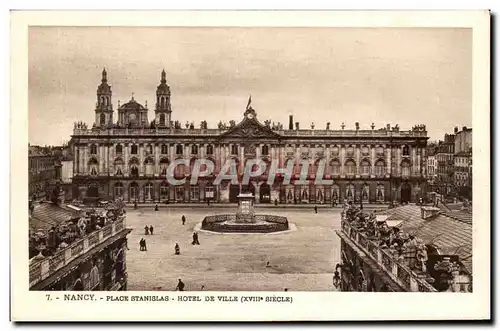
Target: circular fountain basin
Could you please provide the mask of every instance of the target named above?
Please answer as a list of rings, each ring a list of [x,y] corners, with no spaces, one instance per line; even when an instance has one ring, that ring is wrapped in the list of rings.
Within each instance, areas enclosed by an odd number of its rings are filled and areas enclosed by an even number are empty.
[[[253,220],[250,222],[236,222],[236,215],[232,214],[227,214],[225,215],[220,215],[206,216],[201,224],[201,230],[223,233],[271,233],[287,231],[291,228],[286,217],[271,215],[255,215]]]

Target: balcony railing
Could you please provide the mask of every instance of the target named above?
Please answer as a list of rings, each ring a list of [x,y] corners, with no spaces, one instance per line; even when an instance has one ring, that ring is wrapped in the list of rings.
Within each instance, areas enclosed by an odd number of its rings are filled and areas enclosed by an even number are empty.
[[[122,128],[104,129],[96,128],[94,129],[74,129],[73,135],[82,136],[98,136],[121,135],[150,135],[161,136],[166,135],[177,136],[189,135],[212,136],[217,136],[227,131],[223,129],[178,129],[158,128],[154,129],[144,128]],[[284,136],[317,136],[322,137],[326,136],[343,137],[427,137],[427,131],[408,131],[366,130],[321,130],[303,129],[301,130],[273,130],[278,134]]]
[[[352,228],[346,221],[341,221],[342,230],[349,238],[360,246],[366,255],[375,260],[382,269],[387,272],[390,277],[405,289],[412,292],[436,292],[438,291],[423,279],[422,275],[417,275],[414,271],[410,270],[408,266],[401,262],[397,261],[385,250],[381,248],[374,242],[367,237],[364,233]]]
[[[41,261],[32,263],[29,268],[29,277],[30,287],[38,283],[68,264],[80,255],[85,253],[102,243],[110,237],[118,233],[125,228],[126,224],[124,215],[113,223],[107,225],[100,229],[95,231],[81,239],[76,241],[64,249],[59,251],[55,254]]]

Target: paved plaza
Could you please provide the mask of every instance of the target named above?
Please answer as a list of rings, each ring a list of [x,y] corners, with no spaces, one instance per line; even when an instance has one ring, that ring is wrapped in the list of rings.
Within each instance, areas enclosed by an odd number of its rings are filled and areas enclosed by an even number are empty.
[[[298,209],[256,208],[256,214],[265,213],[286,216],[290,222],[296,225],[296,231],[270,234],[222,234],[199,232],[200,247],[191,245],[193,229],[207,215],[235,212],[237,206],[219,207],[180,207],[161,206],[157,213],[151,206],[127,210],[127,226],[134,229],[128,238],[130,250],[127,252],[128,290],[174,290],[180,277],[186,285],[185,290],[198,291],[204,286],[205,291],[250,291],[254,290],[269,291],[282,291],[285,287],[292,291],[333,291],[332,278],[335,265],[340,259],[340,240],[334,232],[340,227],[340,209],[322,208],[318,209],[318,214],[314,214],[312,207]],[[153,225],[155,234],[144,236],[144,225]],[[139,251],[139,241],[143,237],[147,242],[147,252]],[[174,247],[178,243],[182,254],[174,255]],[[186,224],[182,225],[181,216],[186,215]]]

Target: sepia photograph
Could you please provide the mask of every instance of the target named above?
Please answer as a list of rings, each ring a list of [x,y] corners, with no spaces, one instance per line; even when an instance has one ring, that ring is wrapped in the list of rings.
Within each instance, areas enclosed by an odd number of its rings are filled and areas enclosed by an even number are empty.
[[[479,220],[489,228],[489,219],[477,219],[478,210],[489,215],[483,204],[474,203],[488,193],[475,190],[489,183],[477,184],[476,169],[476,141],[489,139],[488,125],[472,121],[476,110],[489,120],[488,109],[474,109],[474,30],[466,26],[231,26],[153,26],[37,24],[27,26],[27,81],[26,182],[26,218],[14,220],[28,225],[22,228],[27,248],[25,286],[30,293],[43,292],[48,301],[208,301],[203,292],[229,292],[215,300],[222,302],[243,301],[290,303],[297,298],[284,292],[304,292],[340,295],[344,292],[453,292],[457,297],[474,294],[476,287],[475,226]],[[251,292],[245,299],[230,292]],[[115,291],[99,297],[99,291]],[[258,293],[273,292],[273,297]]]

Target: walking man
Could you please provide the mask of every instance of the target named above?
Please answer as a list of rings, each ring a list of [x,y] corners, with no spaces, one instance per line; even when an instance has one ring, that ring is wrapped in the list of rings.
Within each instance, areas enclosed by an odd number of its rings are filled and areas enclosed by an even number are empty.
[[[180,248],[178,244],[179,243],[176,243],[174,248],[175,252],[175,255],[180,255]]]
[[[153,231],[154,229],[152,225],[150,225],[149,230],[150,234],[153,235]]]
[[[186,219],[184,215],[182,215],[182,225],[186,225],[185,224]]]
[[[193,238],[192,245],[200,245],[198,238],[198,236],[197,232],[194,232],[193,234]]]
[[[156,203],[155,207],[155,211],[158,211],[158,205]]]
[[[185,284],[183,283],[181,279],[178,279],[178,283],[176,289],[176,291],[184,291]]]
[[[147,225],[144,227],[145,231],[145,235],[149,235],[149,227]]]
[[[316,204],[314,207],[314,213],[317,214],[318,210]]]

